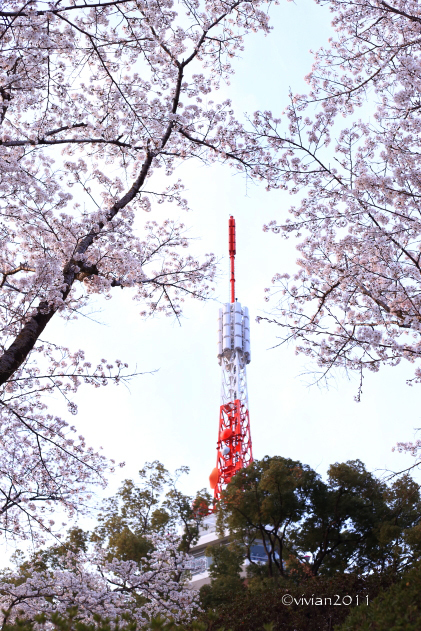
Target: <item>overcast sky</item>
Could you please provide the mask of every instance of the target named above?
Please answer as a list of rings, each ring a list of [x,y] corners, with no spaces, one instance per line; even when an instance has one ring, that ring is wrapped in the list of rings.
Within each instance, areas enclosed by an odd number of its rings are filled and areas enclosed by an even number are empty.
[[[412,376],[411,366],[386,369],[365,378],[361,404],[354,403],[358,383],[339,374],[329,390],[307,387],[312,375],[302,375],[308,369],[304,357],[296,357],[292,346],[276,348],[276,328],[255,322],[255,318],[265,312],[264,291],[275,272],[294,272],[296,255],[294,243],[262,231],[262,225],[274,218],[285,218],[293,198],[281,192],[266,193],[263,186],[247,186],[243,177],[220,165],[209,168],[185,164],[176,176],[184,178],[192,212],[184,213],[172,206],[162,206],[140,220],[179,218],[189,227],[189,235],[198,238],[193,247],[195,252],[214,252],[221,260],[220,276],[216,288],[216,299],[205,303],[187,302],[181,325],[163,317],[144,321],[139,316],[140,307],[127,291],[115,290],[115,298],[109,302],[95,297],[95,317],[100,324],[85,318],[69,323],[58,319],[49,326],[48,337],[74,349],[83,348],[93,363],[104,357],[110,360],[119,358],[142,371],[157,371],[137,378],[129,387],[84,388],[78,398],[79,415],[71,419],[94,447],[102,445],[106,454],[127,464],[111,480],[110,491],[114,491],[122,478],[134,477],[145,461],[159,460],[172,470],[186,464],[192,471],[183,483],[183,490],[192,493],[208,484],[208,476],[215,465],[220,391],[220,370],[217,360],[217,320],[220,303],[228,300],[227,222],[231,213],[235,216],[237,227],[236,283],[238,300],[250,309],[252,361],[248,368],[249,403],[254,458],[261,458],[268,454],[293,458],[310,465],[324,476],[330,463],[359,458],[372,470],[400,470],[413,462],[410,456],[391,453],[392,446],[399,440],[413,440],[415,428],[421,426],[418,404],[421,386],[407,387],[405,379]],[[313,50],[326,43],[331,33],[329,12],[310,0],[299,0],[296,4],[283,2],[272,10],[274,30],[267,38],[261,35],[249,36],[242,59],[236,62],[236,74],[228,91],[238,113],[268,108],[279,114],[287,103],[289,87],[296,93],[306,90],[304,78],[311,68]]]

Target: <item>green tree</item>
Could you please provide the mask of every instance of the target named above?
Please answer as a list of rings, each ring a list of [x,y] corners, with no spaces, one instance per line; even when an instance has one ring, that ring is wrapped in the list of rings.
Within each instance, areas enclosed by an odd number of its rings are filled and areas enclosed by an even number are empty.
[[[419,554],[419,548],[415,544],[415,530],[420,522],[420,499],[419,486],[406,474],[389,485],[369,473],[361,461],[356,460],[343,463],[336,463],[328,469],[328,484],[317,486],[312,496],[311,510],[291,538],[296,551],[307,550],[312,553],[312,573],[330,574],[340,571],[366,572],[370,571],[400,573],[406,566],[415,562]]]
[[[204,489],[197,493],[195,497],[186,496],[177,489],[177,481],[182,474],[188,473],[189,469],[185,467],[178,469],[173,477],[159,461],[146,464],[139,472],[140,483],[136,483],[132,480],[125,480],[116,495],[104,501],[103,508],[98,518],[98,524],[92,533],[92,540],[106,546],[111,557],[139,561],[152,547],[147,535],[175,530],[182,526],[182,536],[181,549],[187,553],[199,536],[199,529],[207,512],[211,499],[209,493]]]
[[[421,565],[416,565],[402,576],[400,581],[379,594],[367,607],[358,607],[354,608],[343,624],[336,631],[419,631],[421,627]]]
[[[327,482],[307,465],[277,456],[256,461],[234,477],[223,494],[218,513],[219,530],[228,529],[233,539],[241,545],[248,560],[251,574],[277,577],[324,574],[329,575],[344,571],[363,572],[370,571],[398,573],[416,561],[420,554],[421,534],[420,499],[419,486],[406,474],[389,485],[372,475],[359,460],[336,463],[329,468]],[[265,553],[266,563],[262,565],[253,558],[253,548],[258,542]]]
[[[212,557],[212,564],[210,565],[209,572],[211,579],[211,584],[203,585],[200,590],[200,596],[201,606],[205,609],[214,608],[220,605],[228,602],[236,595],[245,591],[244,579],[241,575],[244,559],[243,550],[233,542],[227,545],[212,546],[207,549],[207,555]]]
[[[388,588],[394,577],[375,574],[360,576],[353,573],[338,573],[334,576],[308,576],[300,584],[288,577],[278,581],[268,578],[264,578],[258,581],[253,579],[242,592],[233,593],[211,611],[214,629],[224,628],[233,631],[263,631],[266,625],[271,625],[272,631],[332,631],[345,621],[354,607],[367,609],[366,603],[367,596],[370,602],[382,591]],[[335,605],[338,595],[340,603],[344,596],[352,596],[352,602],[345,598],[346,605]],[[198,620],[207,622],[208,612],[199,615]],[[347,627],[345,631],[360,631],[359,627]],[[389,631],[388,626],[383,626],[380,631]],[[313,604],[316,598],[320,599],[317,605]],[[283,602],[285,595],[288,599]]]
[[[239,471],[223,493],[218,511],[218,527],[221,532],[227,528],[235,541],[243,547],[246,557],[251,565],[259,568],[252,558],[252,548],[257,543],[261,543],[265,550],[267,561],[267,571],[270,576],[285,574],[285,559],[288,555],[289,549],[290,531],[295,528],[307,513],[312,489],[321,482],[319,477],[311,468],[296,461],[279,457],[266,457],[259,461],[255,461],[247,468]]]

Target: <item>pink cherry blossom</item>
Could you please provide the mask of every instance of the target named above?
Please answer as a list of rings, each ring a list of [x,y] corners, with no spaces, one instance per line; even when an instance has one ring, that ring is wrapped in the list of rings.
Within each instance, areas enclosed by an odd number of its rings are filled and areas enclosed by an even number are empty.
[[[414,0],[357,0],[351,3],[344,0],[315,0],[330,7],[336,32],[328,47],[317,52],[312,70],[307,78],[311,90],[305,95],[292,95],[284,121],[268,112],[257,112],[252,121],[256,142],[264,142],[272,161],[269,189],[278,187],[298,196],[297,204],[291,207],[289,220],[271,220],[264,228],[287,237],[294,235],[300,239],[298,269],[292,276],[282,271],[274,275],[272,288],[265,297],[274,306],[272,317],[262,318],[279,326],[280,343],[292,341],[298,353],[315,360],[318,380],[325,380],[334,368],[358,372],[360,384],[356,400],[361,397],[364,370],[377,371],[382,365],[397,366],[403,359],[414,365],[414,377],[408,380],[409,385],[421,383],[421,216],[420,91],[421,48],[420,44],[421,4]],[[398,443],[398,450],[418,455],[421,446],[417,443]]]
[[[18,618],[34,619],[38,614],[45,614],[47,621],[53,612],[65,615],[68,609],[77,607],[77,619],[86,623],[93,623],[95,614],[111,620],[119,618],[123,627],[127,624],[127,614],[141,625],[152,617],[159,616],[179,622],[188,621],[197,607],[197,593],[188,586],[189,557],[177,549],[180,540],[174,535],[167,534],[151,537],[155,549],[139,563],[115,559],[107,560],[106,552],[99,547],[86,553],[69,553],[59,567],[40,569],[36,562],[25,569],[25,573],[16,572],[5,575],[0,583],[0,624],[13,623]]]
[[[64,2],[5,0],[1,3],[0,138],[0,319],[0,531],[12,537],[35,537],[52,529],[46,516],[58,503],[72,514],[82,509],[91,484],[104,484],[110,463],[93,451],[66,421],[49,413],[44,395],[57,391],[67,399],[70,415],[77,412],[74,396],[81,382],[99,386],[131,376],[122,362],[103,363],[95,368],[76,349],[58,348],[48,341],[48,325],[53,317],[75,318],[95,293],[111,299],[122,290],[131,293],[143,316],[161,313],[179,317],[185,298],[205,299],[211,295],[216,261],[212,253],[198,259],[185,251],[189,244],[182,225],[169,219],[161,225],[152,220],[142,227],[142,211],[150,212],[156,203],[170,203],[187,208],[182,182],[173,175],[178,163],[194,159],[205,165],[218,161],[232,165],[250,177],[268,177],[267,158],[252,135],[236,121],[230,100],[216,101],[211,97],[232,72],[232,61],[243,49],[243,37],[253,31],[269,32],[266,0],[180,0],[103,0],[88,2]]]
[[[269,186],[282,188],[298,196],[297,203],[290,208],[290,218],[284,221],[274,220],[263,228],[287,237],[294,235],[299,238],[298,269],[292,276],[281,271],[273,276],[273,288],[266,294],[274,307],[272,321],[278,325],[282,341],[293,341],[298,352],[316,360],[318,380],[326,378],[334,367],[358,372],[362,381],[364,370],[377,371],[383,365],[394,366],[405,360],[414,365],[414,376],[410,383],[421,383],[421,266],[420,163],[419,140],[421,122],[419,102],[421,50],[419,38],[421,5],[411,0],[397,0],[393,2],[358,0],[352,3],[341,0],[329,0],[336,32],[328,48],[319,50],[308,78],[310,89],[308,95],[292,95],[283,121],[268,112],[257,112],[252,120],[256,141],[264,142],[272,159],[273,176]]]

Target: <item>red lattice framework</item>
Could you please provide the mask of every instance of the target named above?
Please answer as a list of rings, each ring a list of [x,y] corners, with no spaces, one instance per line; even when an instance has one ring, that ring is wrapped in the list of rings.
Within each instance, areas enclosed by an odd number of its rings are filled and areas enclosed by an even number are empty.
[[[220,406],[219,430],[218,434],[217,457],[218,481],[214,489],[214,495],[215,501],[219,501],[222,489],[228,484],[233,476],[241,469],[248,466],[252,461],[252,446],[250,430],[249,413],[246,407],[238,399],[233,402]],[[225,444],[230,448],[230,454],[224,455],[221,450]]]

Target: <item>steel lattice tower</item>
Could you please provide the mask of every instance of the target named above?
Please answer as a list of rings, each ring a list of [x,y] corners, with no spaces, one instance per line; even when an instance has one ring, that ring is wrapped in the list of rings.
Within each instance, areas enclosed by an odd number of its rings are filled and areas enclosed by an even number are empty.
[[[210,476],[210,485],[214,492],[215,501],[219,501],[221,492],[236,472],[250,464],[253,460],[249,416],[246,371],[246,365],[250,363],[250,330],[249,315],[247,307],[242,307],[235,297],[235,284],[234,261],[236,250],[235,219],[231,216],[229,220],[230,291],[230,300],[219,312],[219,318],[218,361],[222,368],[221,402],[219,420],[219,426],[217,446],[217,463]]]

